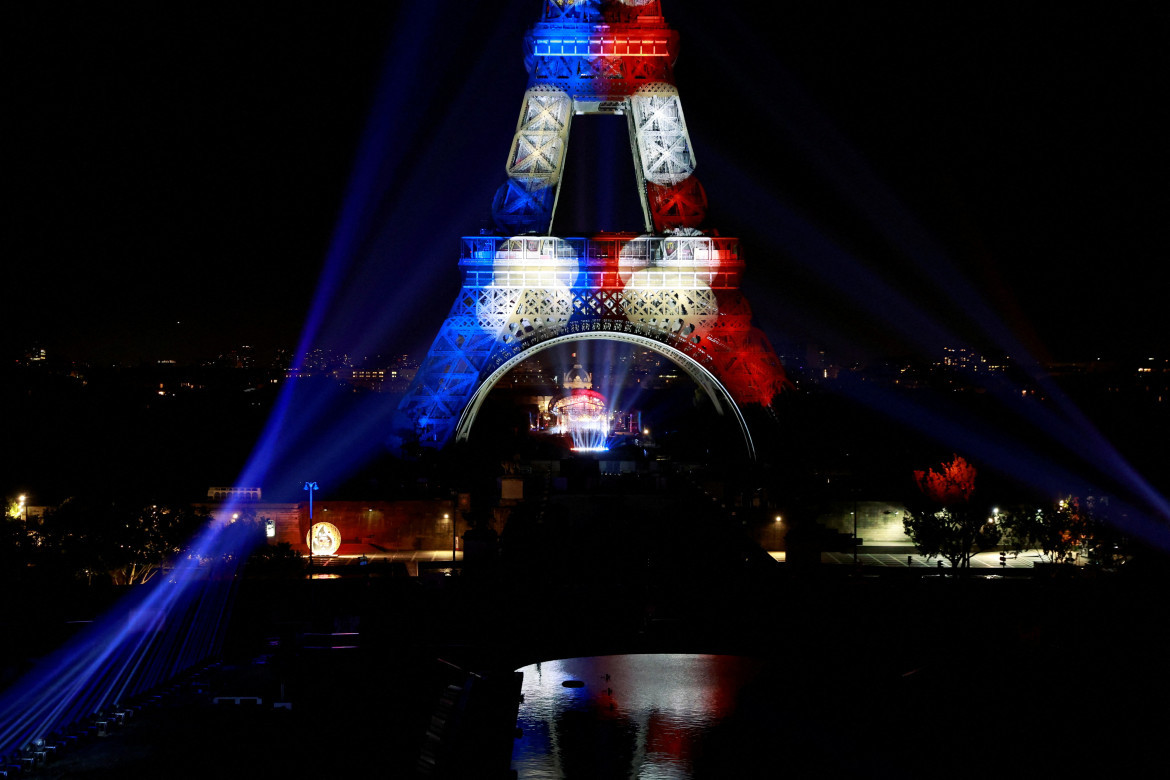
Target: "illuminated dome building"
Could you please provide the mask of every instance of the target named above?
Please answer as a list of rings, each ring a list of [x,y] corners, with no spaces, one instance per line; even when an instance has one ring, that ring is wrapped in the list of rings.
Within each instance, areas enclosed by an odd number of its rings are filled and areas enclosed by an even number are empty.
[[[576,362],[570,371],[565,374],[562,385],[564,390],[550,401],[548,409],[554,420],[553,426],[548,430],[552,433],[566,434],[570,437],[575,450],[604,450],[610,431],[610,418],[607,400],[604,395],[592,389],[592,375]]]
[[[572,369],[566,373],[563,382],[563,387],[568,390],[592,390],[592,374],[584,370],[580,363],[574,363]]]

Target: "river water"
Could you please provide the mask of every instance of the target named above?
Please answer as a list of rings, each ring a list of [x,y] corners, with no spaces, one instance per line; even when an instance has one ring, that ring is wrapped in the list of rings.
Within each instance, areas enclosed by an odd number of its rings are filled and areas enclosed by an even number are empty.
[[[760,662],[750,658],[716,655],[644,654],[601,656],[546,661],[519,669],[524,675],[518,723],[523,735],[515,742],[511,764],[521,778],[644,778],[652,780],[708,776],[702,769],[722,764],[720,731],[760,671]]]

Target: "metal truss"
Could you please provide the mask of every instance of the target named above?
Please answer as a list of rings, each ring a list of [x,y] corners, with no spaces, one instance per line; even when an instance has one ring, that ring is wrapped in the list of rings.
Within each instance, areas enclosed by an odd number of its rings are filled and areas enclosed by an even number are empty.
[[[544,23],[555,22],[569,23],[586,22],[628,22],[643,18],[659,17],[661,13],[659,0],[545,0],[542,18]]]
[[[644,178],[648,181],[661,186],[671,186],[679,184],[693,174],[696,163],[677,90],[668,85],[655,85],[642,88],[630,98],[631,111],[630,120]]]

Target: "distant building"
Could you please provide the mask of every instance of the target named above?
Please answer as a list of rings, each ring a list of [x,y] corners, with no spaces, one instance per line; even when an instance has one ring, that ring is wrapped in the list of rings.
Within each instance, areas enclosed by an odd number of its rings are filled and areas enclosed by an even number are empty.
[[[217,501],[258,502],[262,500],[262,491],[260,487],[212,487],[208,489],[207,498]]]
[[[354,386],[378,392],[383,392],[387,372],[383,369],[352,369],[350,376],[349,383]]]
[[[994,359],[971,349],[960,347],[943,347],[943,355],[936,365],[960,372],[977,373],[1001,373],[1006,371],[1008,361],[1006,357]]]

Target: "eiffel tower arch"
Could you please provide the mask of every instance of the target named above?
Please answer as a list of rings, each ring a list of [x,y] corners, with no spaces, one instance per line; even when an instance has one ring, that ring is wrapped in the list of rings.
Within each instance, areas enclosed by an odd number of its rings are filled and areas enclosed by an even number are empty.
[[[755,447],[747,421],[735,401],[728,393],[726,389],[711,372],[679,351],[647,337],[632,333],[596,330],[557,336],[530,347],[506,361],[493,371],[481,382],[463,411],[454,433],[455,440],[466,440],[469,436],[476,417],[488,394],[498,381],[519,363],[539,352],[565,342],[575,342],[591,340],[609,340],[623,342],[650,349],[668,358],[691,378],[710,398],[717,414],[733,417],[745,442],[749,456],[754,457]]]
[[[696,162],[673,72],[679,38],[662,17],[659,0],[545,0],[541,18],[525,36],[528,82],[506,166],[507,178],[495,196],[491,210],[500,234],[463,237],[459,259],[461,290],[400,406],[424,445],[441,446],[451,439],[466,439],[485,395],[512,366],[554,344],[576,339],[610,339],[646,346],[674,362],[709,395],[717,412],[735,418],[750,456],[755,451],[742,408],[751,405],[769,407],[786,382],[782,366],[765,335],[751,324],[751,308],[739,288],[743,266],[738,239],[703,233],[699,228],[706,214],[706,195],[694,173]],[[602,113],[626,116],[645,233],[603,233],[588,237],[555,237],[551,231],[574,116]]]

